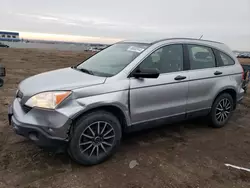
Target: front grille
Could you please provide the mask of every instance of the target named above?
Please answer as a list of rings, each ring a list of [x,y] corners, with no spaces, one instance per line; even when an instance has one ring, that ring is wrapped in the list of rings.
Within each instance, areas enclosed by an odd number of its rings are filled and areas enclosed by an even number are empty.
[[[21,107],[25,113],[28,113],[32,108],[24,104],[22,104],[21,100],[22,100],[24,95],[23,94],[20,90],[17,90],[16,94],[16,98],[21,99],[19,101],[21,105]]]

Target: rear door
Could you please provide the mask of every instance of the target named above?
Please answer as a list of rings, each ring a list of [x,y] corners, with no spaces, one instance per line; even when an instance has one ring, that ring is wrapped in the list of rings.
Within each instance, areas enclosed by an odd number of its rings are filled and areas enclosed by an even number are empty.
[[[231,74],[228,72],[230,68],[217,66],[216,56],[212,48],[205,46],[194,44],[184,45],[187,49],[190,62],[189,79],[189,88],[187,104],[187,111],[190,115],[194,113],[200,115],[208,112],[211,107],[214,98],[218,92],[226,83],[230,83],[230,77],[227,75]]]

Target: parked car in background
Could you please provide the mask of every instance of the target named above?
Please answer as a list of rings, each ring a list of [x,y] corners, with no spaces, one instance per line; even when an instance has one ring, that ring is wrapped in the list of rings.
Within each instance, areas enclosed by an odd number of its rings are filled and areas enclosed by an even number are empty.
[[[250,71],[250,65],[244,64],[242,64],[242,69],[243,67],[244,72]]]
[[[244,72],[244,78],[242,86],[243,90],[244,88],[245,93],[247,93],[248,86],[250,77],[250,65],[243,65],[245,64],[242,65]]]
[[[180,38],[169,39],[128,41],[119,42],[101,51],[78,65],[36,75],[26,79],[19,84],[15,99],[9,108],[8,114],[10,122],[16,133],[32,140],[39,146],[60,148],[64,146],[73,160],[81,164],[90,165],[101,163],[115,153],[124,132],[141,129],[167,123],[189,119],[194,117],[205,116],[209,119],[211,126],[218,128],[225,126],[229,120],[239,101],[243,99],[244,92],[242,88],[243,70],[233,52],[224,44],[212,41]]]
[[[241,58],[250,58],[250,53],[246,52],[245,53],[241,53],[236,57]]]
[[[6,74],[5,67],[4,66],[0,64],[0,87],[2,87],[4,83],[4,78]]]
[[[0,42],[0,47],[5,48],[9,48],[9,46],[5,44]]]
[[[0,49],[1,47],[4,48],[9,48],[9,46],[5,44],[0,42]]]

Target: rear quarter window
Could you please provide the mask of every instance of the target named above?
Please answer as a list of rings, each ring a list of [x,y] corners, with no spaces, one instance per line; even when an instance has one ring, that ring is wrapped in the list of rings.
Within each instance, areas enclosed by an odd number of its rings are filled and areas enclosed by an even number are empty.
[[[234,65],[235,63],[235,61],[228,55],[218,50],[216,50],[216,55],[218,66],[225,66]]]

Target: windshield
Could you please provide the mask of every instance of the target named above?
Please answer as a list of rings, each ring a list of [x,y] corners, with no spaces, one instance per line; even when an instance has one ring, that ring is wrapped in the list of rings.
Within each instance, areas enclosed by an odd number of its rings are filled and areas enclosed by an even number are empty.
[[[91,57],[76,67],[76,69],[82,70],[82,71],[86,73],[90,73],[94,75],[101,76],[110,77],[115,75],[121,71],[123,69],[130,63],[141,53],[149,46],[145,44],[133,43],[117,43],[101,51],[95,55]]]

